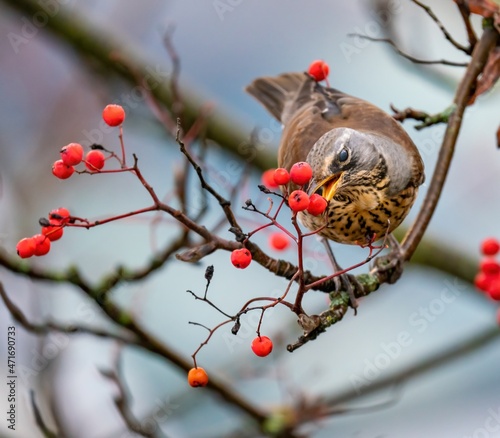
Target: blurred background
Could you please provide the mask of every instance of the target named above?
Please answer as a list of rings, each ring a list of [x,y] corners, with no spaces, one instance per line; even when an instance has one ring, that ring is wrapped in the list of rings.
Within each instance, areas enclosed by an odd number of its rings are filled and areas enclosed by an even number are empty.
[[[291,354],[284,348],[301,334],[294,315],[282,308],[266,313],[262,331],[276,342],[272,356],[260,360],[249,349],[260,315],[244,317],[238,338],[223,326],[198,356],[198,364],[256,405],[268,409],[325,398],[338,408],[338,414],[311,424],[302,431],[313,437],[500,437],[500,337],[485,335],[495,330],[497,306],[475,291],[472,285],[435,267],[410,264],[398,284],[384,287],[361,302],[357,317],[350,315],[319,338]],[[279,126],[243,89],[254,77],[305,70],[313,59],[323,59],[331,66],[330,85],[369,101],[388,111],[390,104],[438,113],[450,104],[463,69],[455,67],[421,67],[397,56],[389,46],[348,36],[352,33],[395,38],[402,49],[419,58],[467,61],[467,57],[452,47],[425,13],[410,0],[391,0],[380,10],[381,3],[368,0],[337,1],[241,0],[146,0],[139,2],[54,0],[43,3],[53,15],[83,22],[97,41],[118,46],[117,60],[135,58],[159,81],[168,81],[173,67],[164,45],[165,32],[173,30],[171,39],[180,59],[182,91],[201,102],[210,103],[229,126],[247,136],[256,127],[261,128],[259,140],[273,156],[280,138]],[[126,108],[125,141],[127,151],[137,153],[145,177],[162,197],[172,193],[174,174],[184,161],[173,139],[164,132],[136,87],[73,48],[43,24],[43,17],[25,14],[5,0],[0,2],[0,245],[14,257],[17,240],[38,232],[37,220],[56,207],[65,206],[75,215],[96,220],[151,205],[144,188],[130,175],[74,176],[65,182],[52,177],[51,166],[62,146],[74,141],[87,145],[97,141],[118,152],[118,132],[101,130],[101,110],[107,103],[120,103]],[[207,390],[192,390],[186,383],[186,374],[165,360],[135,347],[120,348],[112,341],[85,335],[34,336],[14,322],[5,307],[0,303],[0,362],[7,364],[7,326],[17,326],[18,431],[10,432],[2,413],[1,436],[43,437],[35,423],[28,392],[34,388],[40,409],[49,426],[60,428],[61,436],[93,438],[141,436],[128,431],[113,402],[118,387],[98,371],[112,369],[117,352],[121,351],[123,379],[131,396],[131,409],[145,428],[169,437],[259,436],[248,417]],[[210,298],[231,314],[252,296],[279,296],[288,284],[254,263],[244,272],[231,267],[228,253],[220,251],[193,265],[174,260],[143,281],[115,287],[111,298],[128,309],[151,332],[188,359],[206,336],[205,329],[187,324],[192,320],[213,327],[223,317],[185,292],[189,289],[203,294],[205,267],[213,263],[215,272]],[[494,142],[500,114],[498,86],[467,110],[447,184],[426,236],[427,242],[450,250],[455,257],[479,260],[479,242],[490,235],[500,238],[499,153]],[[28,262],[43,269],[63,270],[75,264],[92,284],[121,264],[138,269],[177,232],[177,226],[167,217],[152,227],[151,216],[134,218],[89,230],[71,228],[46,256]],[[0,268],[0,279],[12,300],[34,321],[82,322],[97,327],[110,326],[95,304],[72,286],[31,280]],[[212,180],[224,195],[240,180],[242,164],[222,147],[211,145],[206,161],[219,177]],[[422,153],[429,182],[445,127],[439,125],[416,132],[411,121],[404,124]],[[256,189],[262,170],[252,166],[249,180],[242,186],[234,209],[249,232],[261,220],[239,208],[248,197],[265,206],[265,197]],[[432,9],[458,41],[467,43],[459,11],[451,0],[432,1]],[[320,243],[310,238],[305,264],[317,275],[329,272]],[[334,247],[343,266],[360,261],[367,255],[361,248]],[[319,313],[328,306],[327,298],[319,292],[305,299],[309,313]],[[296,261],[293,249],[278,254],[267,245],[268,233],[259,233],[255,241],[274,256]],[[0,386],[0,412],[8,411],[4,382]],[[425,185],[406,224],[410,225],[427,190]],[[217,223],[221,213],[214,207],[206,223]],[[190,209],[200,208],[194,188]],[[446,353],[461,346],[467,346],[461,354]],[[356,396],[379,383],[381,389]]]

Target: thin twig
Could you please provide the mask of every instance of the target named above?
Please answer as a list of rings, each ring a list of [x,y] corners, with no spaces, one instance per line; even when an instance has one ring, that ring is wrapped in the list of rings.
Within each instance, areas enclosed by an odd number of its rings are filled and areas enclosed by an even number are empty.
[[[43,434],[45,438],[57,438],[58,434],[51,431],[45,423],[42,416],[40,411],[36,403],[34,390],[30,389],[30,398],[31,404],[35,418],[36,423],[40,430]]]
[[[450,61],[442,59],[440,60],[424,60],[416,58],[402,51],[391,39],[387,38],[376,38],[361,34],[356,33],[352,33],[347,35],[354,37],[354,36],[374,42],[381,42],[386,43],[392,46],[397,53],[401,56],[416,64],[433,65],[437,64],[450,66],[461,67],[467,67],[468,63]]]
[[[434,13],[430,7],[424,4],[417,0],[410,0],[414,3],[423,9],[429,16],[438,26],[445,37],[454,47],[460,50],[469,55],[472,53],[473,46],[466,47],[456,41],[447,30],[442,23]]]

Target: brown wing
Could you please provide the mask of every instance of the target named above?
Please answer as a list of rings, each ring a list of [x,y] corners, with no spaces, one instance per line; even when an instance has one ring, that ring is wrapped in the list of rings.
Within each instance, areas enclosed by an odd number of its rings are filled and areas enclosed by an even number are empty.
[[[325,88],[317,83],[307,73],[288,73],[275,77],[265,77],[256,79],[245,89],[252,95],[277,119],[285,125],[278,153],[278,166],[289,169],[295,162],[305,161],[308,153],[316,141],[324,134],[334,128],[345,127],[368,133],[373,133],[389,138],[407,150],[409,156],[415,156],[412,185],[419,186],[423,181],[423,165],[416,147],[404,129],[391,116],[375,106],[365,101],[331,88]]]

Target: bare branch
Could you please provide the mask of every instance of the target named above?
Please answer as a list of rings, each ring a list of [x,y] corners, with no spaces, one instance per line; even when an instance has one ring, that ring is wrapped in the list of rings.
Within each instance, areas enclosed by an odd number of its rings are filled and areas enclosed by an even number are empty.
[[[424,4],[417,0],[412,0],[412,2],[421,7],[438,26],[445,37],[454,47],[463,52],[469,55],[472,53],[473,46],[469,44],[469,47],[465,47],[456,41],[447,30],[442,23],[434,13],[430,7]]]
[[[432,65],[437,64],[450,66],[461,67],[467,67],[468,63],[448,61],[443,59],[439,60],[424,60],[416,58],[402,51],[391,39],[387,38],[375,38],[365,35],[356,33],[352,33],[347,36],[358,37],[371,41],[376,42],[382,42],[391,45],[398,54],[403,57],[414,63],[419,64]]]

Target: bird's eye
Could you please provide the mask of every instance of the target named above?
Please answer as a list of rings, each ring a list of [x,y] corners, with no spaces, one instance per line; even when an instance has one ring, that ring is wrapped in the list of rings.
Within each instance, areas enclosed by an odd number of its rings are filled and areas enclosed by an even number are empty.
[[[349,155],[349,153],[347,149],[343,149],[339,152],[338,157],[339,162],[344,162],[348,159]]]

